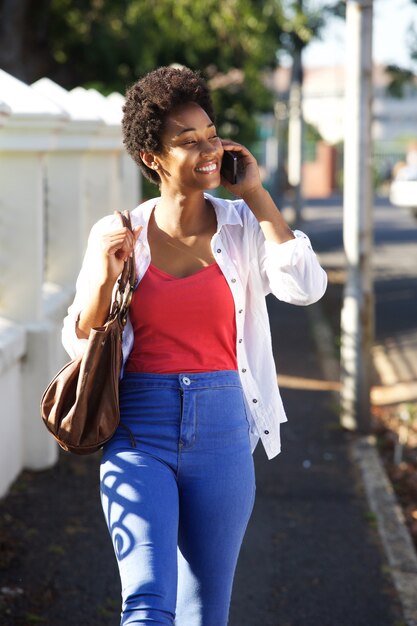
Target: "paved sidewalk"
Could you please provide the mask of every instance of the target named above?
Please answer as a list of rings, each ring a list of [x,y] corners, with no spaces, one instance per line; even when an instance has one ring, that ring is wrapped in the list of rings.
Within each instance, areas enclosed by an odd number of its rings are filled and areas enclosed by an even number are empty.
[[[283,428],[283,453],[276,459],[268,462],[260,448],[256,453],[258,488],[256,505],[243,548],[237,574],[231,620],[231,626],[397,626],[403,624],[398,602],[378,536],[374,516],[370,513],[359,474],[349,452],[349,437],[340,430],[338,423],[338,411],[331,384],[323,380],[306,309],[269,301],[278,371],[286,386],[282,390],[289,421]]]

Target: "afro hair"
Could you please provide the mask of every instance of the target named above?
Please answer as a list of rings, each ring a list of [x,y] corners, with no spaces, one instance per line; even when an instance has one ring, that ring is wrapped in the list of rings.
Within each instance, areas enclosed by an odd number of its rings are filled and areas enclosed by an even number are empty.
[[[207,114],[213,122],[215,121],[213,107],[208,86],[198,73],[186,68],[168,66],[159,68],[149,73],[135,83],[127,90],[125,103],[123,109],[122,131],[124,144],[129,154],[140,168],[147,179],[156,184],[161,183],[158,173],[147,167],[140,157],[140,151],[158,154],[163,153],[162,137],[165,121],[172,110],[180,105],[192,102],[197,103]]]

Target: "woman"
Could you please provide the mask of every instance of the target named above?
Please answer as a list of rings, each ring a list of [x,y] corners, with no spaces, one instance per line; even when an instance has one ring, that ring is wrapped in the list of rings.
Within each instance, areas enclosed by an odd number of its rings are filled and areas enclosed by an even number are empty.
[[[201,78],[190,70],[164,67],[148,74],[127,91],[123,122],[124,145],[147,178],[159,186],[160,195],[131,211],[133,234],[120,226],[115,216],[104,218],[93,227],[78,282],[75,300],[64,323],[64,345],[72,356],[82,350],[91,328],[102,324],[108,314],[112,291],[125,261],[134,250],[138,279],[123,340],[125,370],[120,385],[121,425],[105,447],[101,467],[102,504],[119,565],[123,597],[121,624],[149,624],[187,626],[226,626],[233,579],[240,546],[254,503],[255,485],[252,452],[260,437],[269,459],[280,452],[279,424],[286,419],[277,387],[265,298],[270,291],[283,301],[305,306],[319,299],[326,289],[326,278],[304,233],[291,231],[267,192],[262,186],[256,161],[244,146],[217,137],[209,91]],[[223,150],[236,152],[239,164],[239,179],[233,186],[220,175]],[[222,185],[240,199],[233,201],[218,199],[204,192]]]

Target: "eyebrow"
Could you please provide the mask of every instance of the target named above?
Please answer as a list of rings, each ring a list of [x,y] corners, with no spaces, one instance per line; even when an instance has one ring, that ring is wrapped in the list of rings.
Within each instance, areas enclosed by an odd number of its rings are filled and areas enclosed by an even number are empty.
[[[175,135],[177,137],[178,137],[184,133],[185,133],[198,130],[195,128],[185,128]],[[209,123],[206,128],[210,128],[215,126],[214,123]]]

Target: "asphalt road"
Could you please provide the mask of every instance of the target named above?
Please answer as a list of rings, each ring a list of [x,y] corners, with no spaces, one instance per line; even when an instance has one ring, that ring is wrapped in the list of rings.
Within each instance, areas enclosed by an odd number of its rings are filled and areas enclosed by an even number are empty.
[[[372,254],[372,260],[375,297],[375,339],[377,343],[384,343],[388,338],[399,337],[408,333],[417,333],[417,221],[408,210],[391,206],[388,200],[379,198],[374,200],[374,244]],[[342,198],[338,197],[325,201],[309,201],[304,212],[306,228],[312,239],[314,248],[319,254],[326,268],[334,273],[343,272],[345,265],[342,237]]]

